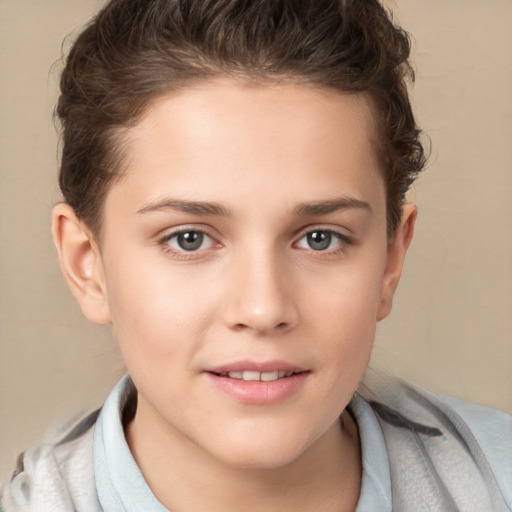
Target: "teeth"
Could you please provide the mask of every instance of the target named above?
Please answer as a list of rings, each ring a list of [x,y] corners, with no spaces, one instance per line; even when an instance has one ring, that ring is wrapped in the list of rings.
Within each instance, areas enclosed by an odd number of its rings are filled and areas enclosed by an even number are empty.
[[[226,374],[231,378],[238,379],[248,381],[262,381],[266,382],[288,377],[295,373],[292,371],[276,370],[274,371],[265,372],[251,371],[231,371]]]
[[[260,372],[254,371],[244,371],[242,377],[243,380],[248,381],[257,381],[261,380],[260,377],[261,376]]]
[[[261,381],[273,381],[278,379],[278,370],[271,372],[262,372],[260,377]]]

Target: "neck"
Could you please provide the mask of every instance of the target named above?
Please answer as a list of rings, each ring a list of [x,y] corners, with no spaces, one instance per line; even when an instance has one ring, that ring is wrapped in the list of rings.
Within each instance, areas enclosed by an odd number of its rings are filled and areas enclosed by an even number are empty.
[[[207,503],[209,512],[240,510],[248,512],[265,510],[269,512],[280,511],[309,512],[321,510],[325,512],[353,511],[357,504],[361,482],[361,459],[357,427],[349,414],[345,411],[339,421],[334,424],[311,446],[290,463],[276,468],[245,468],[230,466],[210,456],[184,437],[178,443],[174,435],[169,436],[165,429],[153,429],[148,436],[143,414],[138,412],[126,429],[127,440],[134,457],[154,495],[169,510],[189,511],[204,510]]]

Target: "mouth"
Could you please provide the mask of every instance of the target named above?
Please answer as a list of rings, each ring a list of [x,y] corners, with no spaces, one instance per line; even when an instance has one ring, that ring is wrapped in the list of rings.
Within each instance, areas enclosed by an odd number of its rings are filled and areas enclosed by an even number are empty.
[[[290,398],[298,393],[312,372],[306,369],[297,367],[288,363],[276,361],[261,363],[246,361],[241,361],[234,363],[228,364],[221,367],[211,368],[204,372],[209,377],[209,381],[220,391],[241,403],[255,405],[269,405],[278,403]]]
[[[236,371],[214,372],[208,372],[220,377],[248,381],[255,381],[270,382],[291,377],[304,372],[303,370],[280,370],[266,371],[242,370],[238,370]]]

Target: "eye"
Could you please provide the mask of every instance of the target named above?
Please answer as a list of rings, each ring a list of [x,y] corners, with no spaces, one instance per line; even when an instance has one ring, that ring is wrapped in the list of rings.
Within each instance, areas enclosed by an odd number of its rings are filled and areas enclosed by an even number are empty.
[[[317,229],[309,232],[302,236],[296,246],[303,249],[310,249],[316,251],[324,251],[335,250],[341,247],[341,246],[350,242],[349,238],[337,232],[331,230]]]
[[[193,252],[210,248],[215,244],[214,240],[207,234],[198,230],[189,229],[173,233],[166,237],[162,242],[168,245],[174,250],[178,252]]]

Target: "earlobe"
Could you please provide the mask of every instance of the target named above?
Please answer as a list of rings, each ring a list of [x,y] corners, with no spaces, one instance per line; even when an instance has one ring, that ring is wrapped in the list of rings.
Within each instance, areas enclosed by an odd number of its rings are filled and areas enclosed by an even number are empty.
[[[78,219],[74,211],[68,204],[60,203],[54,207],[52,222],[52,233],[54,242],[57,249],[61,268],[68,285],[78,302],[85,316],[91,321],[101,324],[111,323],[111,320],[101,254],[93,235],[87,228],[83,222]]]
[[[391,312],[393,297],[401,276],[403,264],[407,250],[412,240],[417,213],[417,209],[415,205],[411,203],[407,203],[403,208],[402,218],[399,225],[396,230],[393,240],[388,244],[387,261],[382,283],[381,298],[377,314],[377,322],[383,319]]]

